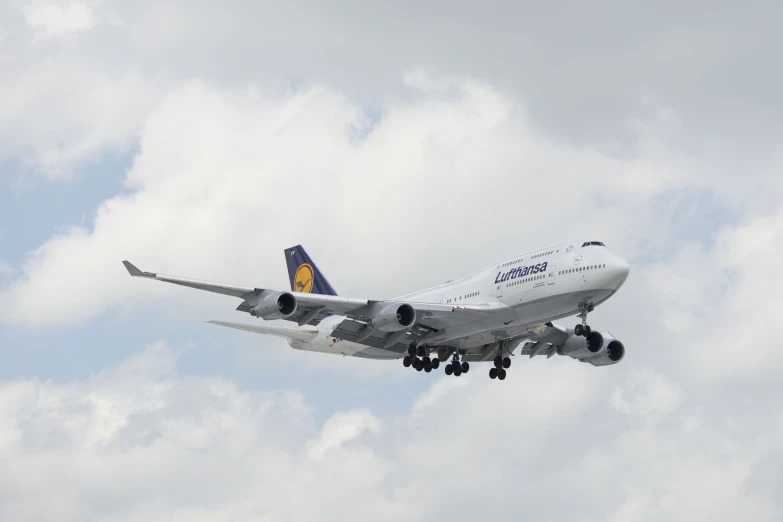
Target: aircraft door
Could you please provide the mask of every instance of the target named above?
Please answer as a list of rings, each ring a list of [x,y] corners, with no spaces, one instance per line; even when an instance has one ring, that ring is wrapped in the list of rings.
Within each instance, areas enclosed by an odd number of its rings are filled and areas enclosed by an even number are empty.
[[[547,281],[548,285],[554,285],[556,280],[557,270],[557,268],[555,264],[550,264],[549,266],[548,264],[549,272],[547,275]]]

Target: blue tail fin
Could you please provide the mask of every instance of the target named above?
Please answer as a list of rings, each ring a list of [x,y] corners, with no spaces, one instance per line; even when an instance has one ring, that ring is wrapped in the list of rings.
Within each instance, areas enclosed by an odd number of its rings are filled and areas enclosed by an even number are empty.
[[[285,250],[285,254],[291,288],[293,291],[297,292],[336,296],[337,294],[333,288],[300,244]]]

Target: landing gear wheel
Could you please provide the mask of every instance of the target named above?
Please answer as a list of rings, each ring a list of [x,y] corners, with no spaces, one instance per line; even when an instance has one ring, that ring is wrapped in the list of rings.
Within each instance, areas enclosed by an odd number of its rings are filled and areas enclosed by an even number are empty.
[[[433,358],[431,363],[432,365],[432,369],[438,369],[440,362],[441,361],[437,358]]]
[[[495,368],[500,368],[502,364],[502,359],[500,356],[496,356],[494,359],[494,364]]]
[[[581,324],[577,324],[574,329],[574,334],[577,336],[582,336],[584,332],[584,328]]]
[[[590,335],[592,331],[590,326],[589,325],[585,325],[587,326],[584,326],[584,335],[586,336]]]
[[[461,370],[458,366],[456,369],[455,367],[453,374],[458,377],[462,374]]]
[[[421,359],[426,368],[426,366],[431,366],[431,360],[429,356],[425,356]]]
[[[511,365],[511,361],[509,357],[505,357],[504,359],[503,357],[502,364],[503,368],[508,369]]]
[[[445,367],[445,374],[448,375],[452,375],[453,371],[453,367],[451,364],[447,364]]]
[[[425,355],[425,350],[423,346],[419,346],[416,351],[416,354],[420,357],[424,357]]]
[[[421,371],[423,368],[423,364],[421,360],[419,359],[414,359],[412,364],[416,370],[417,371]]]
[[[497,378],[500,380],[504,380],[506,377],[506,370],[501,368],[497,370]]]
[[[489,377],[492,379],[494,379],[498,377],[498,369],[493,367],[489,371]]]
[[[407,352],[410,357],[415,357],[416,355],[416,348],[415,344],[410,344],[408,348]]]
[[[432,371],[432,367],[430,366],[426,366],[425,365],[424,370],[426,373],[430,373]]]
[[[468,362],[463,361],[461,364],[461,373],[468,373],[469,369],[469,365]]]
[[[403,365],[406,367],[410,367],[412,362],[412,358],[409,356],[405,356],[403,360]]]

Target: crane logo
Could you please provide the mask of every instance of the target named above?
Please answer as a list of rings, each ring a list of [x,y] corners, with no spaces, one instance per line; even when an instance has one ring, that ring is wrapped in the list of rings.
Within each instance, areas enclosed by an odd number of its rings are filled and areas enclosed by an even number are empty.
[[[299,266],[294,277],[294,291],[302,293],[311,293],[312,291],[314,276],[314,271],[311,265],[305,263]]]

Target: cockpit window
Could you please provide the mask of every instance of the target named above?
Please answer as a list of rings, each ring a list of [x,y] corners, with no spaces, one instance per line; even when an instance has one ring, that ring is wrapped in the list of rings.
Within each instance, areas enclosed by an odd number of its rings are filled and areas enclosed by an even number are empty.
[[[583,243],[582,248],[586,247],[587,246],[605,246],[602,242],[594,241],[590,241]]]

